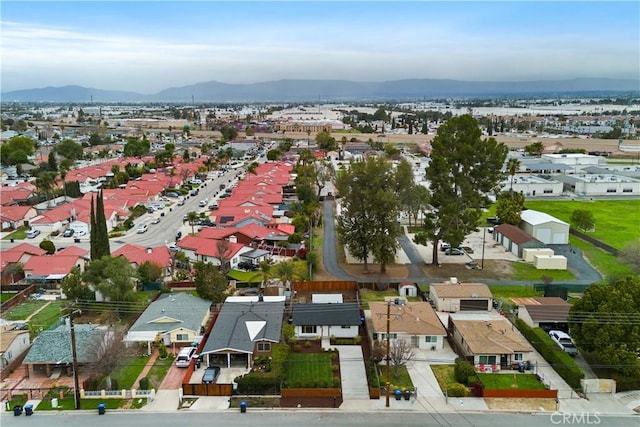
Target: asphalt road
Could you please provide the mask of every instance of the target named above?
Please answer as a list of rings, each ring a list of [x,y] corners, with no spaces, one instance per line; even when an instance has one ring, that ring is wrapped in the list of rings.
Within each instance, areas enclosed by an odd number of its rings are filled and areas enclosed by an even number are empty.
[[[280,427],[319,426],[327,427],[374,426],[448,426],[463,427],[467,426],[490,427],[538,427],[564,425],[580,426],[587,425],[600,425],[611,427],[638,425],[638,417],[608,416],[593,414],[563,414],[557,413],[544,415],[492,413],[443,413],[383,411],[371,412],[358,412],[299,410],[253,410],[249,408],[245,414],[229,410],[214,412],[191,412],[187,410],[177,412],[148,413],[125,411],[109,411],[101,416],[95,411],[36,412],[31,416],[14,416],[12,412],[2,412],[0,420],[3,427],[26,426],[68,427],[105,426],[133,427],[218,426],[276,426]],[[563,423],[563,415],[568,417]]]

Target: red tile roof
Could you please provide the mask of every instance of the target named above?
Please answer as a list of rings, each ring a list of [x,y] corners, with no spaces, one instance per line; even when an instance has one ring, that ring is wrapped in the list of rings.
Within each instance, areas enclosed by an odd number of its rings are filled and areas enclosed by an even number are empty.
[[[171,266],[171,254],[166,246],[160,246],[151,248],[151,253],[143,246],[132,244],[126,244],[116,251],[112,253],[112,257],[122,256],[132,263],[139,265],[145,262],[150,262],[158,265],[164,268]]]
[[[192,250],[198,255],[217,258],[219,257],[218,248],[218,243],[220,240],[207,239],[193,236],[187,236],[178,242],[177,246],[184,249]],[[227,258],[231,258],[236,255],[238,251],[244,247],[244,244],[237,243],[226,242],[228,249]]]
[[[14,187],[3,187],[0,193],[0,204],[4,205],[8,205],[16,203],[19,201],[28,199],[34,192],[26,189],[15,189],[17,190],[9,189]]]
[[[39,247],[25,242],[11,248],[2,251],[3,256],[5,252],[13,252],[20,253],[21,255],[26,253],[32,255],[43,255],[48,252]]]
[[[89,251],[80,247],[73,245],[61,250],[60,250],[55,254],[58,255],[71,256],[86,257],[89,253]]]
[[[37,276],[44,276],[54,274],[69,274],[76,265],[80,263],[83,263],[82,258],[74,255],[68,256],[55,254],[50,256],[32,256],[24,265],[23,270]]]
[[[30,206],[3,206],[0,210],[0,218],[4,221],[8,221],[15,222],[23,220],[29,211],[34,208]]]

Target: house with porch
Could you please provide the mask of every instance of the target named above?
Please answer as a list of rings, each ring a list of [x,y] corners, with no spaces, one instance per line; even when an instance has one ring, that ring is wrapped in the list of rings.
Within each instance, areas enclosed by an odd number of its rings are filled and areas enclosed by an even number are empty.
[[[223,367],[241,366],[250,370],[256,357],[270,357],[273,345],[280,341],[284,313],[285,297],[275,296],[251,296],[239,297],[227,297],[222,307],[210,334],[201,352],[208,366],[216,364]]]
[[[2,230],[11,229],[16,229],[22,226],[29,226],[29,220],[37,216],[37,212],[32,206],[21,206],[16,205],[12,206],[3,206],[0,212],[0,218]]]
[[[320,338],[327,339],[331,337],[340,338],[352,338],[357,336],[359,332],[359,327],[364,320],[357,303],[299,303],[293,305],[293,310],[289,322],[295,326],[295,334],[298,339],[311,339]]]
[[[382,342],[386,340],[387,330],[387,312],[389,316],[389,335],[391,340],[404,339],[414,348],[436,350],[443,349],[447,334],[446,330],[439,319],[436,313],[428,302],[409,302],[402,304],[396,304],[389,302],[370,302],[371,318],[373,325],[373,340]]]

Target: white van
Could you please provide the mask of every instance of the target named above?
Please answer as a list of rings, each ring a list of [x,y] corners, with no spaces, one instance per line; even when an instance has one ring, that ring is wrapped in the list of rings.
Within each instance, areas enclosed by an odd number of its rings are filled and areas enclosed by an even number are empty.
[[[176,366],[185,368],[189,366],[191,358],[192,358],[196,350],[196,347],[183,347],[180,351],[176,359]]]

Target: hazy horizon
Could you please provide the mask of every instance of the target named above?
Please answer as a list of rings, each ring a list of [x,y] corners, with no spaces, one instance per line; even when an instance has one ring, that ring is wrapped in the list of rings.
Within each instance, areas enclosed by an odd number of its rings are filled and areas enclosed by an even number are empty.
[[[306,80],[347,80],[361,82],[412,79],[447,79],[469,81],[529,81],[583,78],[640,79],[640,50],[638,46],[640,30],[640,2],[480,2],[438,2],[424,1],[402,2],[306,2],[146,1],[138,2],[56,1],[34,2],[3,1],[1,26],[2,92],[69,85],[152,94],[171,87],[178,87],[215,80],[224,83],[254,83],[287,79]]]

